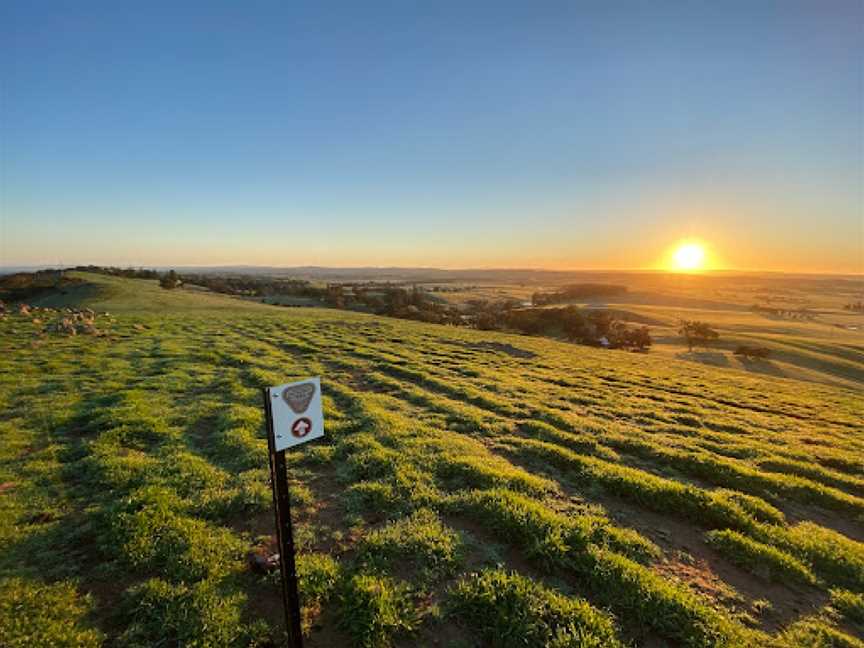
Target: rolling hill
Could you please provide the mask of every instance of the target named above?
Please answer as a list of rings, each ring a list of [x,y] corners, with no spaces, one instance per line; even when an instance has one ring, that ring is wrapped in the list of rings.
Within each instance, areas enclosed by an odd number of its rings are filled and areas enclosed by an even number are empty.
[[[164,291],[153,282],[82,274],[75,289],[33,300],[38,307],[93,309],[96,335],[63,335],[49,325],[65,314],[42,310],[0,318],[0,635],[7,646],[277,646],[282,639],[281,593],[277,576],[250,570],[250,556],[273,553],[273,517],[259,389],[310,375],[321,375],[328,436],[289,454],[305,632],[310,646],[864,646],[864,429],[861,390],[719,369],[658,353],[634,354],[583,347],[545,339],[445,327],[326,309],[285,309],[194,291]]]

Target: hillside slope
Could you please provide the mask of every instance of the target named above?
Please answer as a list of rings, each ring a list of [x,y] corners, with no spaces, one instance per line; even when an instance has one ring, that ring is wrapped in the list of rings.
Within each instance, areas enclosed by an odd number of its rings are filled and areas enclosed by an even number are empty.
[[[547,340],[414,323],[331,310],[274,308],[213,295],[163,291],[153,283],[87,275],[86,306],[114,314],[104,337],[37,335],[40,325],[16,314],[0,320],[0,630],[10,646],[39,645],[264,645],[280,642],[281,602],[277,578],[249,570],[247,553],[271,553],[273,526],[259,388],[310,375],[322,376],[328,437],[290,454],[305,627],[311,646],[459,645],[652,646],[859,646],[864,627],[864,429],[860,391],[731,372],[657,355],[598,350]]]
[[[84,272],[68,272],[68,277],[79,282],[61,292],[57,291],[27,301],[31,305],[49,308],[63,308],[67,307],[90,308],[97,311],[154,313],[161,311],[181,311],[246,310],[259,311],[264,307],[257,303],[210,292],[188,289],[166,290],[161,288],[155,280],[132,279]]]
[[[840,311],[822,313],[815,320],[789,319],[767,316],[740,305],[728,304],[726,308],[687,308],[662,305],[663,295],[656,295],[656,303],[630,303],[624,298],[601,304],[603,308],[615,313],[624,321],[649,325],[654,342],[653,352],[730,370],[764,374],[804,381],[819,382],[857,389],[864,389],[864,315]],[[679,332],[681,320],[705,321],[719,331],[721,337],[695,352],[689,352]],[[733,354],[738,345],[754,345],[769,349],[770,358],[753,361],[743,359]]]

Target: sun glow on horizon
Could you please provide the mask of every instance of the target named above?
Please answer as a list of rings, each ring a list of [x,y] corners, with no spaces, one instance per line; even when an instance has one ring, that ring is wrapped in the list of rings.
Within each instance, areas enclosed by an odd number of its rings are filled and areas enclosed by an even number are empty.
[[[672,255],[672,269],[679,271],[696,271],[704,269],[706,256],[704,247],[700,243],[694,242],[682,242],[677,246]]]

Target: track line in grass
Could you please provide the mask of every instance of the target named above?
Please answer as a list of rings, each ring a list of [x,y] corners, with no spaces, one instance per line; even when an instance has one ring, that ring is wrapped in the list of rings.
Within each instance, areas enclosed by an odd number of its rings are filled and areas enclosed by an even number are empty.
[[[668,511],[664,513],[647,510],[617,496],[601,493],[592,488],[585,490],[583,482],[574,483],[564,474],[551,474],[547,471],[541,472],[556,479],[566,494],[597,504],[610,513],[611,519],[643,534],[665,549],[665,556],[652,569],[673,559],[676,552],[681,546],[703,560],[708,560],[708,568],[722,573],[721,582],[731,581],[735,588],[744,587],[751,600],[769,599],[775,603],[776,613],[759,620],[764,630],[775,630],[782,625],[781,620],[790,621],[798,617],[801,605],[801,594],[783,585],[758,585],[748,573],[705,545],[702,533],[694,528],[687,517],[682,521],[676,513]],[[809,607],[814,610],[826,599],[817,595],[807,595],[813,601]],[[516,457],[516,465],[524,465]]]
[[[803,413],[791,412],[782,409],[778,409],[778,403],[768,407],[755,403],[745,390],[741,390],[741,399],[737,400],[713,395],[705,391],[695,391],[691,388],[669,387],[666,383],[653,379],[628,381],[627,379],[615,381],[622,387],[626,387],[628,383],[634,387],[638,387],[646,390],[685,396],[692,402],[699,403],[703,406],[711,405],[735,411],[741,411],[746,412],[745,416],[752,417],[752,413],[765,414],[775,417],[791,418],[803,422],[818,422],[845,428],[860,429],[861,425],[845,419],[831,419],[820,416],[814,416],[812,412]],[[796,403],[787,401],[779,404],[794,407]],[[809,385],[805,388],[817,392],[817,387]],[[794,389],[801,390],[801,385],[795,384]],[[574,386],[578,387],[578,383],[570,383]]]
[[[781,494],[796,496],[804,502],[815,502],[834,507],[849,507],[853,510],[860,510],[863,501],[833,486],[823,484],[805,477],[778,475],[768,472],[762,472],[735,459],[718,457],[709,451],[703,455],[702,463],[709,461],[725,468],[727,472],[704,470],[694,463],[699,453],[667,450],[663,440],[649,443],[643,432],[613,423],[614,433],[608,434],[599,426],[595,426],[596,434],[602,437],[605,443],[613,448],[626,451],[656,461],[719,485],[732,486],[754,494],[772,496],[778,489]],[[550,420],[548,413],[540,412],[538,417],[570,433],[578,425],[555,414]],[[853,477],[844,478],[838,476],[836,482],[857,484]],[[694,433],[693,440],[699,440],[698,434]]]
[[[614,448],[652,460],[657,461],[715,485],[734,488],[743,492],[763,497],[776,503],[787,497],[806,504],[817,504],[831,508],[860,513],[864,512],[864,499],[849,494],[834,487],[821,484],[810,479],[793,475],[762,472],[735,459],[717,457],[711,453],[672,449],[668,446],[630,437],[618,436],[617,438],[607,437],[607,442]]]
[[[754,513],[776,515],[776,511],[767,509],[763,512],[753,507],[762,501],[754,498],[741,500],[741,495],[733,492],[715,491],[709,492],[666,479],[650,476],[630,468],[617,467],[597,459],[580,456],[564,449],[540,442],[517,440],[516,445],[547,460],[559,462],[562,468],[573,467],[577,472],[570,475],[579,482],[596,482],[615,495],[628,498],[642,506],[661,512],[667,512],[691,519],[707,528],[732,528],[750,534],[754,539],[788,549],[795,555],[807,559],[826,582],[842,585],[857,583],[864,585],[864,544],[858,543],[840,534],[809,523],[799,523],[792,527],[783,525],[781,520],[761,521],[753,517]],[[812,541],[801,531],[806,528],[822,541]]]
[[[551,514],[551,513],[550,512],[550,514]]]

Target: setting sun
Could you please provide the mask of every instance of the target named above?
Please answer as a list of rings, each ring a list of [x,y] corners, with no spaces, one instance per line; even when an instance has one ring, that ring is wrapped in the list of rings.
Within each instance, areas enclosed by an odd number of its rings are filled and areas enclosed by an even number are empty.
[[[673,261],[674,269],[689,271],[703,269],[705,258],[705,250],[700,244],[694,243],[682,243],[675,251],[673,255]]]

